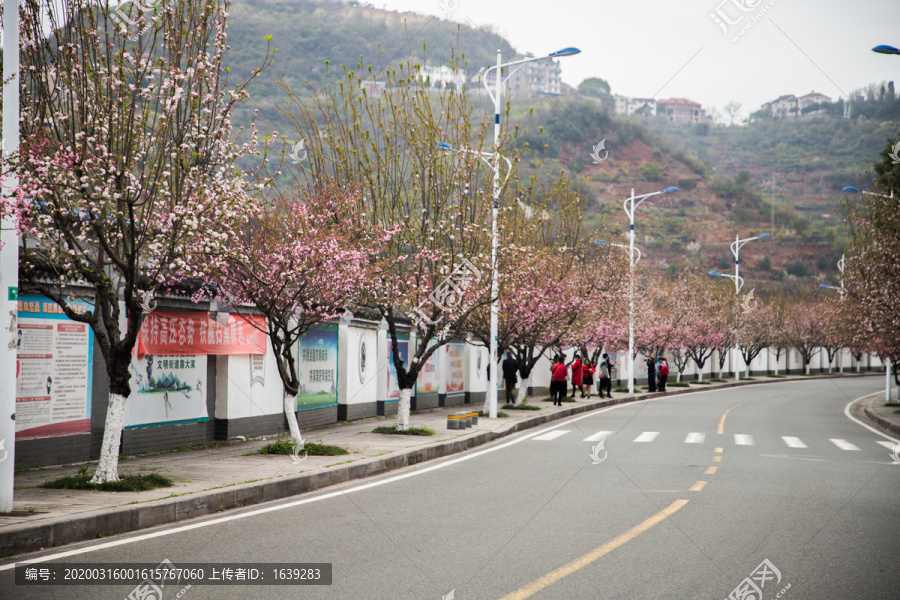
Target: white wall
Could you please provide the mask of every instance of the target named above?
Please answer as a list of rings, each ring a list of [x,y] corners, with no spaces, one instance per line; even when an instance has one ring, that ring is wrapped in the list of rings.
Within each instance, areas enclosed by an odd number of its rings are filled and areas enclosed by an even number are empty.
[[[381,354],[386,354],[387,344],[379,355],[379,334],[385,333],[378,330],[376,325],[368,326],[358,323],[346,323],[339,324],[339,361],[338,404],[347,404],[374,403],[378,398],[378,381],[386,378],[387,360],[378,361]]]
[[[283,409],[283,386],[278,372],[273,349],[270,340],[267,344],[267,353],[265,358],[264,383],[251,383],[251,355],[216,355],[216,400],[215,417],[222,419],[233,419],[281,413]]]

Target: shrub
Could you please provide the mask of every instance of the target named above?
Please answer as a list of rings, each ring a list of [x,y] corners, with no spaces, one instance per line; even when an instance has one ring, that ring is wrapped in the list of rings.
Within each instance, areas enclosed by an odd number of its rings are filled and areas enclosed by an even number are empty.
[[[318,443],[304,442],[303,451],[310,456],[333,456],[349,454],[349,451],[339,446],[327,445]],[[285,438],[264,446],[258,450],[258,454],[267,454],[290,455],[294,454],[294,445],[289,438]]]
[[[376,427],[372,432],[381,434],[398,435],[425,436],[430,436],[435,435],[435,431],[429,427],[423,426],[410,427],[405,430],[398,430],[396,425]]]
[[[175,484],[172,480],[156,473],[150,474],[131,474],[122,476],[120,480],[116,482],[92,483],[90,475],[85,474],[48,481],[39,486],[43,488],[79,490],[106,491],[114,492],[145,491],[162,487],[170,487]]]

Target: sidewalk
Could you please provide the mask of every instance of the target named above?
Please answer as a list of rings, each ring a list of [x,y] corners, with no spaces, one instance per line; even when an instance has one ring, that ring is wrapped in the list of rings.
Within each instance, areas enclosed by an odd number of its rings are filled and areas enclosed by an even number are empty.
[[[621,403],[712,389],[794,380],[842,377],[837,375],[791,376],[783,379],[760,376],[751,381],[717,383],[670,389],[665,393],[614,394],[613,400],[579,400],[559,408],[541,398],[529,398],[529,402],[541,406],[539,411],[505,410],[509,417],[492,419],[480,418],[478,424],[466,430],[447,430],[446,415],[464,410],[480,410],[480,405],[437,408],[412,414],[410,421],[413,426],[427,426],[437,431],[435,437],[371,434],[373,428],[394,423],[394,417],[381,417],[304,431],[304,440],[345,447],[351,454],[342,456],[310,456],[298,464],[288,455],[248,454],[275,440],[275,436],[244,441],[230,440],[217,447],[119,458],[119,474],[155,472],[175,480],[175,486],[142,492],[103,492],[45,489],[36,486],[46,481],[77,474],[80,465],[45,467],[15,473],[14,513],[0,516],[0,557],[4,557],[181,521],[222,511],[293,496],[469,450],[511,434],[580,413]],[[873,401],[871,410],[900,433],[900,414],[892,413],[897,408],[883,408]],[[843,378],[873,375],[848,373]],[[96,462],[87,464],[88,472],[93,472]]]
[[[864,420],[894,436],[900,436],[900,406],[885,406],[885,393],[882,389],[881,391],[866,397],[857,405],[857,413],[861,415]],[[898,400],[894,397],[895,391],[892,395],[892,403],[897,404]]]

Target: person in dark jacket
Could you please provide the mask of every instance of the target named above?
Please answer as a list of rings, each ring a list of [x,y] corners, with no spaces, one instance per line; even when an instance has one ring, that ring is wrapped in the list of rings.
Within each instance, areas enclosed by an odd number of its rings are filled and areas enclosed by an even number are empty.
[[[507,404],[515,404],[515,390],[517,381],[519,365],[516,359],[511,355],[508,352],[502,364],[502,371],[506,386],[506,400]]]
[[[656,361],[652,358],[648,358],[646,362],[648,374],[648,392],[656,392],[656,378],[657,368]]]

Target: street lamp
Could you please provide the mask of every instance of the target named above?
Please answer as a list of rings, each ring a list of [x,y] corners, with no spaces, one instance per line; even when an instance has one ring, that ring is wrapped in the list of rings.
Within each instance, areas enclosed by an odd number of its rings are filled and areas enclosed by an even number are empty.
[[[493,198],[492,213],[492,271],[490,325],[490,359],[493,373],[497,372],[498,359],[497,355],[499,320],[499,275],[498,262],[499,230],[498,226],[500,190],[502,186],[499,173],[500,151],[499,144],[500,132],[501,86],[503,82],[501,69],[505,67],[519,66],[536,61],[574,55],[581,52],[578,48],[568,47],[541,57],[532,57],[503,64],[501,50],[497,49],[497,64],[486,69],[482,82],[494,104],[495,113],[494,122],[494,143],[492,163],[493,177],[492,194]],[[497,418],[497,384],[492,380],[488,387],[489,418]],[[492,69],[497,69],[494,77],[495,87],[493,92],[488,84],[488,74]],[[506,79],[512,75],[513,71]]]
[[[604,240],[595,240],[593,243],[605,246],[616,247],[624,249],[630,253],[631,253],[631,249],[627,246],[620,244],[611,243]],[[640,260],[642,256],[641,250],[635,247],[634,250],[637,254],[637,259],[634,261],[636,265]]]
[[[893,190],[891,190],[889,195],[886,195],[868,191],[858,189],[857,187],[848,186],[844,187],[842,191],[849,192],[857,193],[890,199],[894,198]]]
[[[736,239],[731,245],[731,251],[735,260],[735,271],[734,275],[727,274],[714,271],[709,271],[709,275],[725,277],[733,280],[735,284],[735,296],[739,295],[745,281],[739,275],[739,253],[742,246],[751,241],[760,239],[770,237],[770,233],[764,233],[757,236],[741,239],[736,234]],[[734,359],[735,381],[739,381],[740,372],[738,368],[739,343],[736,338],[734,350]]]
[[[873,52],[882,54],[895,55],[900,55],[900,49],[887,45],[879,45],[871,49]]]
[[[634,271],[635,261],[634,232],[634,219],[635,209],[644,201],[653,196],[678,191],[678,187],[669,187],[661,191],[635,196],[633,187],[630,197],[624,201],[623,207],[630,220],[628,253],[630,258],[629,299],[629,338],[628,361],[628,387],[629,393],[634,393]]]
[[[632,281],[633,275],[633,266],[639,262],[642,256],[640,249],[633,246],[633,240],[631,246],[627,246],[620,244],[611,243],[604,240],[596,240],[592,242],[601,245],[621,248],[628,252],[630,259],[630,292],[629,297],[630,301],[629,318],[629,330],[630,334],[629,341],[629,363],[628,378],[629,384],[629,393],[633,393],[633,360],[632,356],[633,346],[633,325],[634,321],[633,298],[633,285]],[[633,258],[636,251],[637,259]]]

